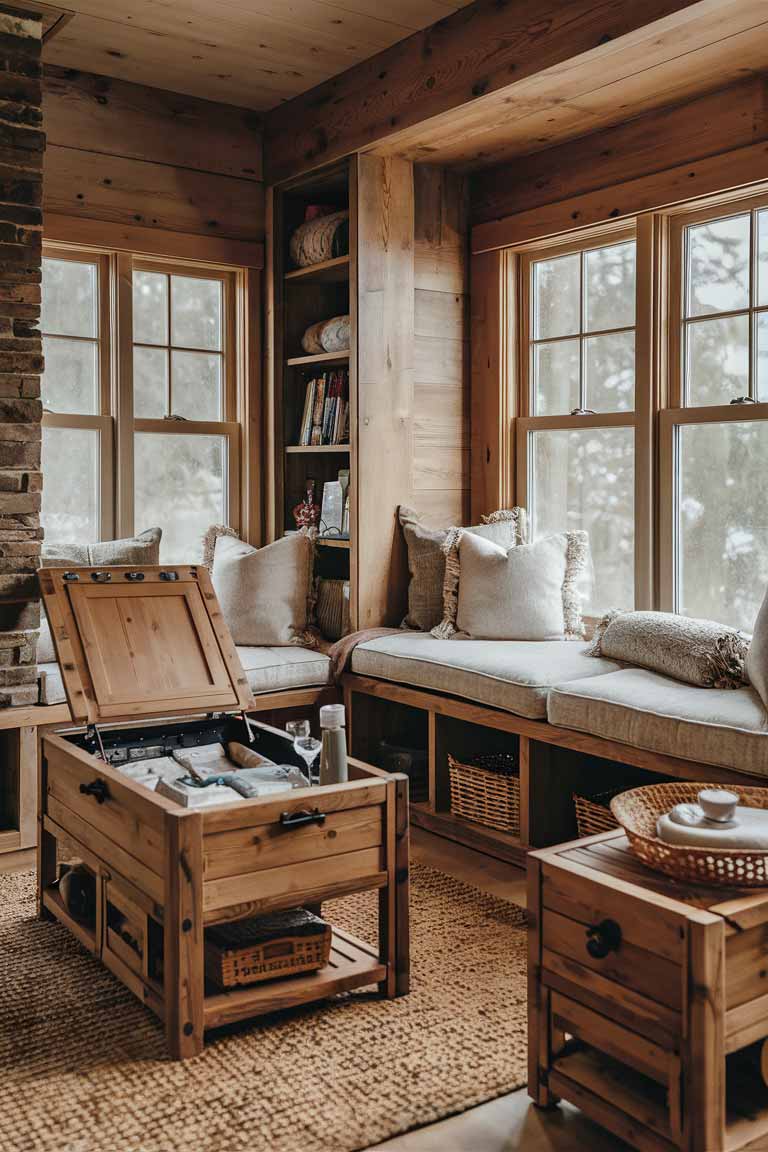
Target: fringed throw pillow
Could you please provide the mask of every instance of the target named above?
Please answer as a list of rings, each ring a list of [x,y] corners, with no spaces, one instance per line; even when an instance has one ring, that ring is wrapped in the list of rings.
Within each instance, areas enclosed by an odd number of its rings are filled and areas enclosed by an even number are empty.
[[[577,586],[589,558],[588,534],[580,531],[562,533],[507,549],[493,542],[468,533],[462,533],[458,546],[460,573],[457,604],[455,636],[472,639],[541,641],[579,639],[583,633],[580,597]]]
[[[605,615],[597,626],[590,654],[646,668],[686,683],[708,688],[738,688],[744,685],[746,678],[748,643],[745,637],[736,630],[713,621],[694,619],[670,613],[647,611],[614,611]]]
[[[408,611],[403,623],[404,627],[428,632],[438,626],[443,618],[444,587],[446,575],[446,545],[457,531],[466,531],[487,537],[509,548],[520,540],[523,524],[522,509],[503,510],[483,519],[483,523],[466,529],[432,528],[426,525],[415,510],[404,505],[399,507],[399,517],[407,547],[409,572]]]
[[[519,507],[511,509],[501,509],[482,519],[482,525],[467,529],[456,527],[449,529],[442,546],[444,557],[444,575],[442,593],[442,617],[440,623],[431,629],[432,636],[439,639],[449,639],[456,633],[456,619],[458,607],[460,567],[459,560],[459,545],[465,531],[492,541],[505,549],[527,542],[527,524],[525,510]]]
[[[746,670],[749,681],[762,699],[764,705],[768,710],[768,591],[765,596],[755,622],[754,629],[748,652],[746,664]]]

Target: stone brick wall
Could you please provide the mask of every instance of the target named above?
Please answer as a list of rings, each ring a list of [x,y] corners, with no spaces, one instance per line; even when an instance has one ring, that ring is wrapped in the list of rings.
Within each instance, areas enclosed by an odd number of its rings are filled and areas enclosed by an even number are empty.
[[[42,167],[45,138],[42,129],[41,66],[42,25],[39,17],[30,12],[8,9],[0,2],[0,707],[37,703],[36,642],[40,616],[36,570],[39,563],[42,533],[39,517],[42,486],[40,466],[41,417],[40,380],[43,364],[39,326],[41,291],[42,200]]]

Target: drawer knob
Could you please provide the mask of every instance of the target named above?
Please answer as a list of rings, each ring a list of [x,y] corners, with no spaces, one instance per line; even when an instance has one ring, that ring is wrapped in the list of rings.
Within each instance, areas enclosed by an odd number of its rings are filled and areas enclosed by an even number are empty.
[[[295,828],[311,824],[323,825],[327,816],[316,808],[311,811],[307,810],[303,810],[295,812],[283,812],[280,817],[280,822],[283,827],[288,828]]]
[[[93,796],[96,800],[98,804],[103,804],[109,795],[107,783],[102,779],[98,778],[92,782],[87,784],[81,784],[79,790],[81,794]]]
[[[622,936],[620,925],[613,920],[605,919],[597,925],[588,927],[586,931],[586,948],[589,955],[595,959],[604,959],[613,951],[618,951],[621,944]]]

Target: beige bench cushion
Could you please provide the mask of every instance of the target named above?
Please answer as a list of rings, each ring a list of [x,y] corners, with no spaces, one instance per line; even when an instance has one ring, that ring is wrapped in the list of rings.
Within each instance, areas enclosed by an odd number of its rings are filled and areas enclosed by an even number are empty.
[[[686,684],[643,669],[627,668],[610,675],[557,684],[549,694],[548,717],[552,725],[578,730],[640,748],[700,763],[768,776],[768,716],[757,693],[750,686],[735,690],[702,688]]]
[[[546,717],[546,701],[551,685],[572,679],[616,671],[620,664],[586,655],[588,645],[582,642],[562,641],[527,642],[521,641],[439,640],[428,634],[404,632],[400,635],[382,637],[357,646],[352,656],[352,672],[456,696],[534,719]]]
[[[318,652],[295,646],[282,647],[238,647],[237,651],[252,692],[256,695],[293,688],[324,686],[329,682],[330,661],[328,657]],[[58,664],[54,663],[39,664],[41,703],[49,705],[65,702],[66,697]]]

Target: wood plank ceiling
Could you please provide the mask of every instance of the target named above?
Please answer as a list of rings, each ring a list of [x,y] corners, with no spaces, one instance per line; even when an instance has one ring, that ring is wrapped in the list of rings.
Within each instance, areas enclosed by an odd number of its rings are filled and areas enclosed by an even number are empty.
[[[469,0],[303,0],[65,0],[62,5],[75,13],[74,18],[51,38],[43,54],[46,62],[260,111],[268,110],[444,17]]]

